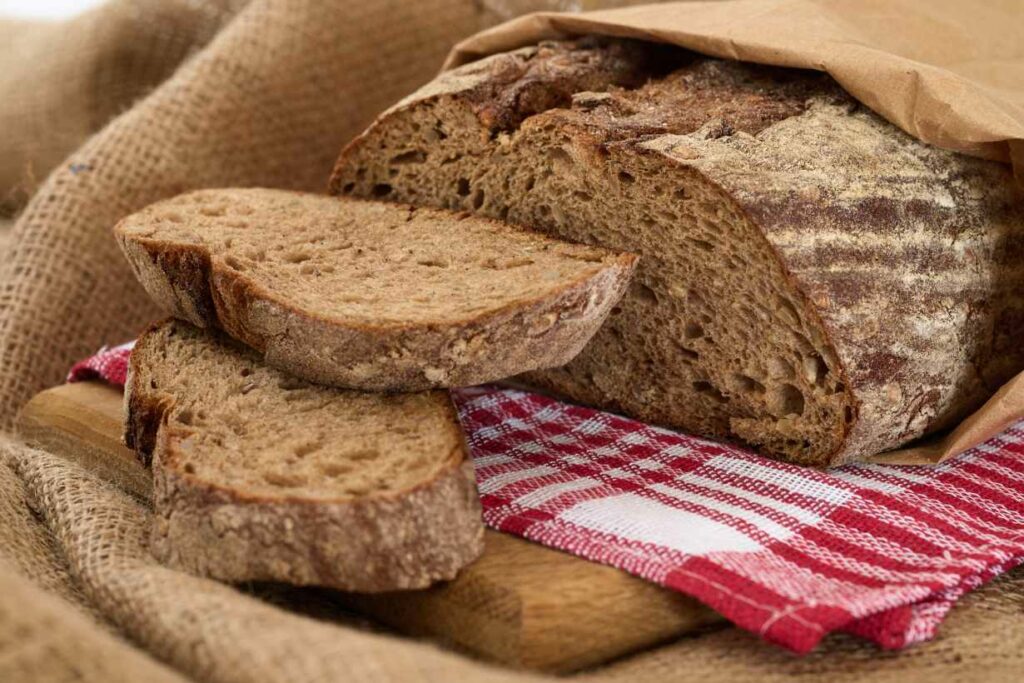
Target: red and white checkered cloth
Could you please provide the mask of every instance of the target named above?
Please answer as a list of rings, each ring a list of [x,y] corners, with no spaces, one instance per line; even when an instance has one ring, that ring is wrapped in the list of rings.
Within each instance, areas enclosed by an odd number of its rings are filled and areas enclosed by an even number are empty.
[[[700,600],[739,626],[800,653],[810,651],[828,632],[843,630],[864,636],[887,648],[901,648],[930,638],[959,596],[1024,561],[1024,420],[990,441],[942,465],[931,467],[857,465],[824,472],[771,461],[735,447],[718,444],[530,393],[498,387],[479,387],[454,393],[469,440],[487,526],[619,568]],[[122,386],[130,344],[103,351],[73,368],[68,381],[97,377]]]

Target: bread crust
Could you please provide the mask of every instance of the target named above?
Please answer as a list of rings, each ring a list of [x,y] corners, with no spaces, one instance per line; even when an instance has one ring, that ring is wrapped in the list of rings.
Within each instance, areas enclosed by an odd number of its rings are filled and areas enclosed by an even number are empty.
[[[189,473],[180,461],[195,430],[167,422],[176,401],[169,394],[150,388],[144,380],[146,363],[157,362],[150,340],[163,323],[156,324],[141,336],[131,359],[125,391],[125,440],[147,462],[151,460],[154,480],[154,521],[150,541],[152,554],[170,567],[227,581],[281,581],[297,585],[317,585],[358,592],[377,592],[423,588],[437,581],[450,580],[483,551],[483,529],[471,460],[450,398],[441,405],[459,444],[434,478],[405,490],[334,500],[254,494]]]
[[[443,471],[435,480],[400,495],[334,503],[293,499],[249,499],[221,486],[197,480],[175,466],[175,452],[187,436],[169,430],[161,431],[153,461],[155,519],[149,543],[154,556],[167,566],[228,581],[280,581],[295,585],[313,585],[366,593],[425,588],[438,581],[454,579],[459,570],[477,558],[484,548],[471,462],[461,459]]]
[[[660,165],[665,174],[691,173],[723,194],[722,206],[736,210],[757,228],[765,246],[772,252],[804,318],[813,322],[835,362],[849,409],[833,450],[816,464],[836,465],[878,453],[955,424],[1024,365],[1024,345],[1012,342],[1024,335],[1024,307],[1012,292],[1024,290],[1024,271],[1018,265],[1024,255],[1024,201],[1006,166],[956,154],[918,142],[858,104],[822,76],[788,72],[756,97],[743,85],[753,72],[715,60],[698,61],[693,70],[695,97],[672,110],[633,98],[611,78],[595,93],[566,85],[574,79],[584,84],[596,61],[611,60],[616,43],[549,43],[487,58],[444,74],[382,116],[341,153],[331,184],[332,192],[361,194],[355,168],[373,182],[375,168],[387,167],[374,153],[389,131],[417,111],[447,112],[445,124],[488,131],[499,144],[475,148],[471,157],[485,167],[541,131],[555,131],[574,150],[573,159],[597,177],[608,160]],[[684,405],[630,401],[639,381],[619,385],[590,366],[603,391],[595,393],[571,368],[530,375],[542,384],[567,396],[679,428],[701,431]],[[577,93],[545,111],[518,118],[493,112],[515,101],[508,94],[541,87],[544,79],[557,80],[559,92]],[[510,194],[495,199],[519,215],[537,216],[529,198]],[[734,78],[733,96],[701,92],[700,79],[710,72],[719,84]],[[537,225],[558,237],[565,226],[555,219]],[[390,180],[400,201],[405,189],[400,178]],[[599,334],[583,355],[602,344],[613,345]],[[512,127],[494,128],[491,121],[516,120]],[[635,80],[628,58],[620,70]],[[758,78],[775,79],[775,72],[765,69]],[[766,454],[780,456],[782,452],[765,446]]]
[[[595,273],[564,282],[544,296],[520,301],[460,321],[370,325],[328,317],[296,307],[284,297],[228,265],[222,257],[210,255],[205,245],[176,243],[128,234],[124,226],[138,223],[165,204],[160,203],[135,216],[126,218],[115,229],[115,236],[139,280],[162,309],[197,326],[219,328],[262,353],[270,365],[319,384],[371,391],[419,391],[435,388],[467,386],[498,380],[529,370],[560,366],[575,357],[600,326],[626,289],[637,259],[631,254],[610,255]],[[438,220],[455,220],[455,214],[437,211]]]

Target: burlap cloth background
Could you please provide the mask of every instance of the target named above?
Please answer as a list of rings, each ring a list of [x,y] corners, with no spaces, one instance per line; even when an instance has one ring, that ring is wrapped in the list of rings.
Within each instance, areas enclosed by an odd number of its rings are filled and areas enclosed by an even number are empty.
[[[21,216],[0,234],[0,426],[8,430],[17,409],[37,390],[59,382],[70,363],[105,343],[127,339],[155,314],[117,252],[108,232],[118,218],[154,200],[196,187],[246,184],[321,190],[340,146],[380,110],[432,76],[453,41],[521,10],[622,5],[612,0],[190,0],[123,0],[59,26],[0,22],[0,201],[4,210]],[[323,594],[266,592],[257,596],[164,569],[150,558],[144,545],[147,506],[64,460],[0,437],[0,681],[508,681],[534,678],[490,667],[424,644],[380,634],[337,610]],[[1024,666],[1024,570],[1018,570],[962,600],[937,640],[903,653],[886,653],[843,636],[832,637],[815,653],[800,660],[733,629],[688,638],[576,677],[587,680],[769,681],[792,677],[833,680],[928,681],[1020,680]]]

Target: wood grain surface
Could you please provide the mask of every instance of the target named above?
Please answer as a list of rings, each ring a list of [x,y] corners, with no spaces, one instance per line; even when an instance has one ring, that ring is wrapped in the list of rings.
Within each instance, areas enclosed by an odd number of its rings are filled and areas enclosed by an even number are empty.
[[[534,669],[563,672],[597,664],[723,621],[721,617],[691,599],[606,566],[597,564],[508,535],[487,531],[485,555],[462,572],[456,580],[426,590],[378,595],[341,594],[341,602],[405,633],[427,637],[500,663]],[[77,462],[140,497],[149,497],[151,484],[148,473],[121,441],[121,391],[102,384],[91,382],[54,387],[35,396],[20,413],[16,429],[27,441]]]

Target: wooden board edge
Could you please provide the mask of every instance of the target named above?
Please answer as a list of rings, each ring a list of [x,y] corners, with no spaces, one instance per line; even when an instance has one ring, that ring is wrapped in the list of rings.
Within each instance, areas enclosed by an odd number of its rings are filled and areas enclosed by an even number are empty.
[[[91,472],[133,494],[147,499],[151,496],[152,486],[150,474],[141,464],[134,453],[121,442],[121,417],[122,394],[120,390],[98,382],[84,382],[57,386],[39,393],[22,408],[15,420],[15,433],[30,445],[39,447],[78,463]]]

